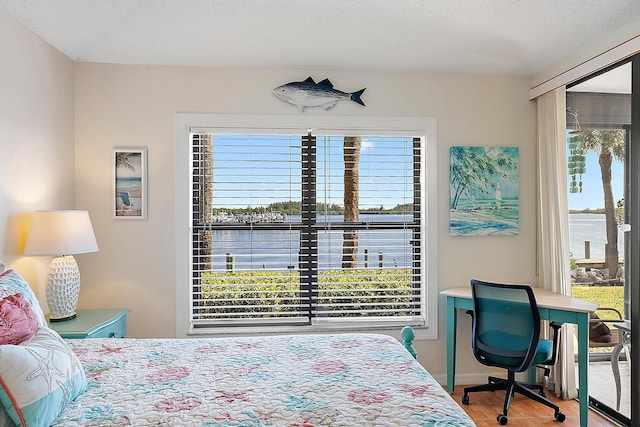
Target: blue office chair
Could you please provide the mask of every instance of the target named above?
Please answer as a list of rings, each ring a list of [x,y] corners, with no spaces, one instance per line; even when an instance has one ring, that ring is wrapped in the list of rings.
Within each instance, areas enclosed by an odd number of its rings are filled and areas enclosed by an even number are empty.
[[[555,364],[560,323],[552,322],[553,340],[540,340],[540,317],[537,304],[531,287],[527,285],[511,285],[483,282],[472,278],[471,282],[473,303],[472,322],[472,347],[475,358],[483,365],[505,368],[508,372],[507,379],[489,376],[488,384],[464,388],[462,403],[469,404],[468,392],[506,390],[503,412],[496,417],[499,425],[506,425],[508,421],[507,415],[512,396],[517,392],[555,410],[554,418],[562,423],[566,418],[557,405],[547,399],[542,385],[521,383],[515,380],[515,374],[526,371],[533,366],[550,366]],[[549,374],[549,369],[545,368],[545,375]]]

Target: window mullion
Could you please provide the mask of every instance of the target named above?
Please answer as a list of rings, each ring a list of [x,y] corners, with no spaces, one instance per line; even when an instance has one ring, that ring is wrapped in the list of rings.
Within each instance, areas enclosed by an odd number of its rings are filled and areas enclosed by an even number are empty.
[[[302,221],[302,229],[300,233],[300,262],[299,260],[301,305],[306,306],[309,323],[317,305],[318,269],[318,235],[315,226],[317,217],[316,206],[316,138],[310,134],[302,137]]]
[[[422,199],[421,176],[421,138],[413,138],[413,223],[419,226],[412,229],[413,237],[411,242],[412,256],[412,273],[413,277],[421,277],[422,255],[422,238],[420,225],[422,220]],[[419,308],[423,293],[420,281],[414,281],[414,301]],[[413,314],[420,315],[419,309]]]

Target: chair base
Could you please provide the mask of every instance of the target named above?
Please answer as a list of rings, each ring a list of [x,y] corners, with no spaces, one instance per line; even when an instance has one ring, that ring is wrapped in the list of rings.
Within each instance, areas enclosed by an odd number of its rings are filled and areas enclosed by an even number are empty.
[[[545,395],[543,386],[536,384],[526,384],[515,381],[515,376],[513,372],[509,372],[507,380],[505,379],[489,376],[487,384],[463,388],[465,389],[462,398],[462,404],[469,404],[469,400],[468,393],[480,391],[498,391],[502,390],[506,391],[505,399],[502,413],[497,416],[498,423],[502,425],[506,425],[508,421],[507,415],[512,398],[516,392],[517,392],[554,410],[554,418],[562,423],[567,417],[561,412],[559,406],[548,400]],[[537,393],[532,390],[537,390]]]

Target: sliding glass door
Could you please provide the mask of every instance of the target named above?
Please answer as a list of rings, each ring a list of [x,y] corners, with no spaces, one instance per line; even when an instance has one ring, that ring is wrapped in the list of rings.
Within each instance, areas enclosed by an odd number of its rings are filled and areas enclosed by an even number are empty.
[[[629,60],[586,78],[567,88],[566,100],[567,114],[567,151],[569,216],[573,296],[599,303],[600,309],[595,313],[599,318],[592,319],[590,334],[589,396],[591,404],[624,424],[630,425],[632,407],[631,327],[632,323],[631,299],[634,291],[638,293],[638,256],[640,221],[637,192],[640,188],[640,174],[637,161],[640,142],[632,130],[638,121],[637,101],[633,102],[632,80],[633,73],[640,73],[637,61]]]

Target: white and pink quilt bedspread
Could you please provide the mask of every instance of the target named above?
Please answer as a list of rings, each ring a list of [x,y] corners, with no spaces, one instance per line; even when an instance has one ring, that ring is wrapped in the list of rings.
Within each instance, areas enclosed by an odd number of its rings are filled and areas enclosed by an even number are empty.
[[[370,334],[337,334],[331,335],[269,336],[204,339],[92,339],[67,341],[82,362],[89,382],[88,390],[65,408],[56,421],[55,426],[196,426],[229,427],[410,426],[474,426],[465,412],[397,340],[384,335]]]

